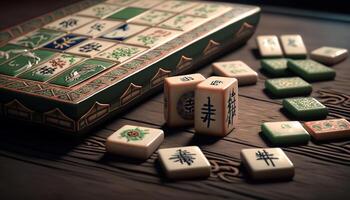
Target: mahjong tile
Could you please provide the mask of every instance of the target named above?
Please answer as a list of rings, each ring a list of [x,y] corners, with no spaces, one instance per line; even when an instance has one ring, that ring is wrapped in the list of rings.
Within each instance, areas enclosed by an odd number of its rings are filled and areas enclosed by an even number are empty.
[[[119,10],[113,14],[108,17],[107,19],[114,20],[128,20],[136,16],[137,16],[146,11],[146,9],[140,8],[130,7],[126,7],[126,8]]]
[[[20,75],[19,77],[22,78],[39,81],[46,81],[63,71],[67,69],[77,63],[83,60],[85,58],[70,54],[59,54],[59,55],[53,58],[52,58],[36,67],[35,68]]]
[[[29,33],[25,35],[10,41],[10,43],[26,47],[31,48],[36,48],[46,44],[46,43],[50,42],[63,35],[64,33],[62,32],[50,30],[40,29]]]
[[[310,84],[299,77],[288,77],[286,78],[279,78],[269,79],[265,81],[265,88],[273,95],[277,97],[297,96],[310,94],[312,90],[312,86]]]
[[[187,146],[185,147],[179,147],[163,149],[158,149],[158,157],[161,165],[167,178],[174,179],[197,178],[202,178],[210,176],[211,166],[209,162],[205,156],[202,152],[199,147],[195,146]]]
[[[181,33],[180,31],[169,30],[160,28],[150,28],[145,31],[138,34],[125,41],[127,43],[139,45],[144,46],[152,47],[165,42],[173,38]]]
[[[332,65],[338,63],[343,60],[348,56],[348,51],[347,49],[331,47],[324,46],[324,47],[319,48],[312,51],[310,56],[311,58],[312,59],[317,61],[328,65]]]
[[[160,129],[146,127],[127,125],[125,125],[107,138],[106,145],[107,152],[114,154],[121,155],[127,157],[142,159],[144,160],[150,157],[157,149],[164,140],[164,132]]]
[[[130,20],[130,22],[135,23],[150,25],[154,25],[158,24],[163,21],[173,16],[174,14],[175,13],[164,11],[150,10],[148,11],[147,11]]]
[[[232,7],[224,5],[223,3],[222,5],[218,4],[203,3],[185,12],[185,14],[187,14],[192,15],[200,17],[204,17],[213,18],[225,13],[232,9]]]
[[[44,28],[49,29],[64,31],[71,31],[77,28],[81,27],[81,26],[93,21],[94,19],[94,18],[79,16],[69,16],[65,17],[50,23],[45,26],[44,27]]]
[[[103,20],[99,20],[87,24],[73,31],[73,33],[88,36],[93,37],[97,37],[109,30],[122,24],[120,23],[122,22],[114,21]]]
[[[49,81],[50,83],[59,85],[67,87],[73,86],[88,79],[105,70],[115,65],[115,63],[114,62],[104,61],[93,59],[88,59],[66,70],[55,78]]]
[[[0,48],[0,64],[1,64],[9,60],[10,60],[16,56],[24,53],[29,51],[26,48],[19,46],[11,44],[7,44],[1,47]]]
[[[262,133],[272,144],[277,145],[286,145],[305,144],[310,140],[310,136],[309,134],[304,128],[300,122],[296,121],[284,121],[280,122],[266,122],[261,125]]]
[[[305,122],[305,128],[306,128],[314,139],[317,140],[328,140],[341,139],[345,139],[350,138],[350,122],[345,119],[330,119],[328,120],[313,121]]]
[[[29,70],[53,56],[54,56],[55,53],[51,51],[41,50],[35,50],[33,51],[29,51],[18,56],[0,65],[0,73],[12,76],[15,76],[27,70]]]
[[[89,39],[91,40],[86,40],[86,41],[67,50],[68,53],[72,53],[87,56],[93,56],[116,44],[117,43],[105,41],[99,40]]]
[[[306,60],[288,60],[287,65],[289,70],[293,72],[298,75],[304,79],[308,81],[317,81],[332,80],[335,78],[336,74],[335,70],[322,64],[315,61],[308,59],[304,59]]]
[[[325,106],[313,97],[298,97],[296,98],[292,98],[284,99],[283,102],[283,108],[285,109],[295,117],[299,119],[305,120],[314,119],[322,119],[326,118],[328,114],[328,110],[326,106]]]
[[[102,3],[88,8],[84,10],[77,13],[77,15],[80,15],[92,17],[103,18],[111,14],[122,7],[115,5],[108,4]]]
[[[281,35],[280,38],[282,46],[284,53],[287,57],[300,58],[305,58],[307,55],[307,50],[304,44],[302,37],[299,35]]]
[[[238,81],[238,85],[242,86],[243,85],[247,85],[254,84],[256,83],[258,78],[258,74],[246,64],[244,62],[237,60],[237,61],[217,62],[212,64],[212,68],[215,74],[221,76],[236,78]]]
[[[119,5],[127,5],[136,1],[137,0],[107,0],[106,3],[114,4]]]
[[[193,29],[199,26],[205,22],[207,20],[204,18],[198,17],[182,14],[180,14],[169,19],[159,25],[160,27],[167,28],[182,30],[188,30]]]
[[[162,0],[142,0],[135,2],[131,4],[130,5],[130,6],[142,8],[146,8],[147,9],[155,6],[158,5],[164,1]]]
[[[283,151],[282,149],[278,148],[253,148],[249,149],[241,149],[241,159],[243,164],[246,168],[252,179],[260,180],[265,179],[269,180],[272,179],[280,180],[285,179],[291,179],[294,175],[294,165]]]
[[[44,48],[60,51],[64,51],[86,40],[87,38],[88,37],[72,34],[68,34],[44,46]]]
[[[287,64],[288,59],[282,58],[272,58],[270,59],[261,59],[261,65],[262,69],[263,69],[271,75],[275,77],[284,76],[285,76],[289,75]]]
[[[256,38],[257,43],[260,53],[261,57],[282,57],[283,55],[283,53],[280,45],[277,36],[273,35],[261,35]]]
[[[123,24],[123,25],[110,31],[109,31],[100,37],[100,38],[113,40],[122,41],[123,41],[135,34],[140,32],[149,27],[140,25],[133,24]]]
[[[194,2],[182,1],[167,1],[155,7],[154,9],[159,10],[173,12],[178,12],[176,13],[182,12],[198,4]]]
[[[148,48],[139,47],[130,45],[122,44],[117,44],[117,45],[110,48],[102,52],[95,57],[111,60],[117,62],[123,62],[136,55],[146,50]]]

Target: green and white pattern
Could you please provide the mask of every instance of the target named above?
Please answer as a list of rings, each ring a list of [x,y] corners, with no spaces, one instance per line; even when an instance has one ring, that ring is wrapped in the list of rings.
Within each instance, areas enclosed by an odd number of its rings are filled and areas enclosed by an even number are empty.
[[[137,128],[123,130],[120,134],[120,138],[124,138],[128,141],[126,142],[134,141],[138,141],[143,140],[147,133],[148,134],[149,134],[149,130],[147,129],[143,129],[136,127]]]
[[[48,30],[41,29],[33,32],[31,32],[29,33],[10,42],[10,43],[25,47],[30,48],[34,48],[42,46],[45,44],[50,42],[61,36],[63,36],[63,32]]]
[[[118,44],[118,45],[106,50],[98,55],[97,57],[114,61],[119,62],[123,62],[140,53],[146,50],[146,48],[139,47],[135,46],[122,44]]]
[[[92,17],[103,18],[108,15],[112,13],[120,8],[120,6],[108,4],[99,4],[94,6],[93,6],[82,11],[77,14],[80,15],[88,16]]]

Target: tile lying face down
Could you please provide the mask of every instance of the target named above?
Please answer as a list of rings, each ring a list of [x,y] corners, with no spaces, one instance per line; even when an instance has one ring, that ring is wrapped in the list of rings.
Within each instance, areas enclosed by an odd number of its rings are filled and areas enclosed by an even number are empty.
[[[336,64],[340,62],[348,57],[348,51],[347,49],[331,47],[324,46],[314,50],[311,53],[310,58],[317,61],[327,65],[332,65]]]
[[[305,144],[310,140],[310,136],[308,132],[303,127],[300,122],[296,121],[284,121],[280,122],[266,122],[262,124],[261,129],[262,129],[262,133],[272,144],[277,145],[290,145]]]
[[[287,65],[288,65],[288,69],[304,79],[304,80],[309,81],[319,81],[332,80],[335,78],[336,74],[335,70],[323,65],[323,64],[317,62],[309,59],[304,59],[306,60],[288,60]]]
[[[248,66],[248,65],[241,61],[237,60],[238,61],[218,62],[212,64],[212,68],[215,74],[221,76],[235,78],[238,80],[238,84],[239,86],[246,85],[256,84],[258,78],[258,74]]]
[[[313,97],[299,97],[297,98],[288,98],[283,100],[283,108],[285,109],[295,117],[302,120],[318,119],[322,119],[326,118],[328,114],[328,110],[326,106],[325,106]]]
[[[224,136],[233,130],[237,123],[238,115],[238,83],[237,79],[233,78],[222,77],[216,76],[212,76],[198,84],[195,93],[195,128],[196,134],[204,134],[214,136]]]
[[[164,85],[164,115],[167,125],[171,127],[182,126],[190,125],[194,123],[194,108],[195,102],[194,95],[194,91],[197,85],[206,79],[200,74],[187,74],[189,75],[184,75],[165,78]]]
[[[278,148],[255,148],[251,149],[241,149],[241,159],[243,164],[246,168],[251,178],[257,180],[270,180],[274,179],[283,180],[287,180],[291,179],[294,175],[294,166],[282,149]]]
[[[278,37],[274,35],[261,35],[256,38],[257,43],[260,53],[261,57],[282,57],[283,55],[283,53],[280,45],[278,39]]]
[[[280,37],[284,53],[287,57],[298,58],[305,58],[307,55],[307,50],[304,44],[302,37],[299,35],[281,35]]]
[[[284,97],[293,96],[306,95],[310,94],[312,90],[312,86],[308,83],[302,79],[298,77],[290,77],[286,78],[279,78],[269,79],[265,81],[265,87],[273,96],[278,97]]]
[[[107,138],[106,145],[107,152],[114,154],[133,158],[142,159],[144,160],[150,157],[153,153],[160,145],[164,139],[164,134],[162,130],[158,129],[137,126],[125,125]]]
[[[310,121],[304,123],[306,129],[308,130],[312,137],[316,140],[324,141],[324,140],[345,139],[350,138],[350,122],[345,119],[330,119],[328,120]]]
[[[187,146],[185,147],[179,147],[163,149],[159,149],[158,152],[159,160],[162,167],[167,178],[174,179],[199,178],[204,178],[210,176],[211,168],[210,163],[202,152],[199,147],[195,146]]]

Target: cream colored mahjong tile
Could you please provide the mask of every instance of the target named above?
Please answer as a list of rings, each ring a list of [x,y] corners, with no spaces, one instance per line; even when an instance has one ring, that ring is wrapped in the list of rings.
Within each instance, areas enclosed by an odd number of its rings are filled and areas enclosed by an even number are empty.
[[[165,11],[149,10],[134,18],[132,18],[130,22],[135,23],[137,23],[149,25],[154,25],[158,24],[174,15],[174,13],[169,12]]]
[[[164,139],[164,132],[160,129],[128,125],[125,125],[107,138],[106,145],[107,152],[114,154],[141,159],[146,159],[153,154],[163,141]]]
[[[164,1],[165,0],[141,0],[136,2],[135,2],[129,5],[129,6],[133,7],[144,8],[148,9],[147,8],[155,7],[154,6],[158,5]]]
[[[147,30],[138,34],[131,38],[125,41],[127,43],[144,46],[153,47],[161,43],[162,43],[166,42],[180,34],[182,33],[180,31],[170,30],[159,28],[151,28]]]
[[[261,35],[256,38],[261,57],[282,57],[283,55],[283,53],[277,37],[278,36],[272,35]]]
[[[88,8],[84,10],[77,13],[77,15],[89,16],[92,17],[103,18],[114,12],[120,8],[122,7],[115,5],[108,4],[102,3]]]
[[[107,0],[106,3],[107,3],[113,4],[120,5],[124,6],[135,2],[138,0]]]
[[[82,55],[86,56],[90,56],[90,57],[95,55],[116,44],[117,43],[91,39],[90,40],[86,40],[86,41],[69,49],[67,52],[70,53]]]
[[[159,159],[164,171],[166,176],[171,179],[197,178],[202,177],[206,177],[210,176],[211,166],[209,162],[205,156],[202,152],[199,147],[195,146],[187,146],[185,147],[179,147],[163,149],[159,149],[158,152]]]
[[[257,149],[251,148],[253,149],[245,149],[241,150],[241,159],[243,164],[247,169],[253,179],[291,179],[294,175],[294,166],[282,149],[278,148],[273,148]]]
[[[49,29],[65,31],[71,31],[84,25],[94,20],[94,18],[79,16],[69,16],[65,17],[50,23],[44,26],[44,28]]]
[[[188,30],[193,29],[199,26],[205,22],[206,20],[205,18],[197,17],[189,15],[181,14],[180,14],[169,19],[159,25],[161,27],[165,28],[169,28],[181,30]]]
[[[198,4],[194,2],[182,1],[167,1],[155,7],[154,9],[166,11],[175,12],[182,12]]]
[[[112,40],[123,41],[140,32],[149,27],[147,26],[145,26],[133,24],[124,24],[108,32],[101,36],[101,38]]]
[[[299,35],[283,35],[281,36],[280,36],[282,47],[286,56],[297,57],[306,57],[307,53],[307,50],[304,44],[302,37]]]
[[[348,50],[343,48],[339,48],[323,46],[324,47],[321,47],[312,51],[310,56],[311,58],[312,59],[328,65],[332,65],[338,63],[343,60],[347,58],[348,54]]]
[[[146,50],[148,49],[146,48],[123,44],[117,44],[117,45],[110,48],[97,55],[96,57],[110,60],[118,62],[123,62],[133,57]]]
[[[122,22],[113,21],[103,20],[98,20],[85,25],[80,28],[79,28],[72,32],[76,34],[83,35],[93,37],[97,37],[109,30],[122,24]]]
[[[201,4],[185,12],[185,14],[194,15],[194,16],[203,17],[213,18],[225,13],[232,9],[232,7],[222,4],[218,4],[204,3],[206,4]]]

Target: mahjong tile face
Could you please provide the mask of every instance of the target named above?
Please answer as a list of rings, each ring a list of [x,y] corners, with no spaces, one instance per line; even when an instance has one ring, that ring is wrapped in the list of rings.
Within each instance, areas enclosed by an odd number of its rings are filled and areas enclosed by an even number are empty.
[[[82,57],[70,54],[59,54],[59,55],[53,58],[52,58],[36,67],[32,70],[26,72],[20,75],[21,79],[22,78],[39,81],[46,81],[63,71],[67,69],[77,63],[83,60],[84,58]]]
[[[158,152],[159,159],[164,171],[166,176],[171,179],[197,178],[202,177],[207,177],[210,175],[211,167],[209,162],[205,156],[200,149],[196,146],[188,146],[184,147],[179,147],[163,149],[159,149]]]
[[[160,28],[150,28],[145,31],[140,33],[125,41],[127,43],[139,45],[144,46],[153,47],[159,44],[167,41],[173,38],[181,33],[180,31],[169,30]]]
[[[154,25],[158,24],[163,21],[169,18],[174,15],[174,13],[165,11],[149,10],[138,16],[132,19],[130,22],[135,23],[137,23],[149,25]]]
[[[109,31],[100,37],[100,38],[112,40],[123,41],[132,36],[148,28],[147,26],[132,24],[123,24],[123,25],[110,31]]]
[[[16,56],[24,53],[29,51],[26,48],[19,46],[11,44],[7,44],[1,47],[0,48],[0,64],[1,64],[9,60],[10,60]]]
[[[269,79],[265,81],[265,88],[275,96],[282,97],[291,96],[306,95],[310,94],[312,90],[312,86],[310,84],[299,77],[290,77],[286,78],[279,78]]]
[[[101,3],[103,4],[99,4],[86,9],[82,11],[77,13],[77,15],[82,15],[86,16],[99,18],[103,18],[111,14],[117,10],[121,8],[122,7],[115,5],[107,4]]]
[[[327,140],[340,139],[349,138],[350,136],[350,122],[345,119],[330,119],[328,120],[310,121],[304,123],[306,128],[313,137],[314,139],[319,140]]]
[[[126,7],[126,8],[119,10],[113,14],[108,17],[107,19],[112,20],[118,20],[125,21],[137,16],[146,11],[146,9],[140,8],[130,7]]]
[[[74,47],[69,49],[67,52],[71,53],[76,54],[87,56],[93,56],[97,54],[114,45],[116,44],[113,42],[104,41],[100,40],[96,40],[90,39],[92,40],[88,40]]]
[[[44,48],[60,51],[64,51],[86,40],[87,38],[88,37],[72,34],[68,34],[44,46]]]
[[[0,73],[12,76],[15,76],[27,70],[31,69],[53,56],[55,53],[51,51],[41,50],[35,50],[33,51],[29,51],[18,56],[0,65]]]
[[[213,18],[220,15],[225,13],[232,9],[232,7],[227,6],[218,4],[214,4],[206,3],[205,4],[201,4],[185,12],[185,14],[194,15],[194,16],[203,17]]]
[[[32,32],[29,33],[25,35],[15,39],[10,42],[10,43],[26,47],[31,48],[36,48],[41,46],[49,42],[54,40],[59,37],[63,35],[63,32],[55,31],[51,30],[39,29],[39,30]]]
[[[327,117],[328,111],[327,107],[314,98],[312,97],[300,97],[296,98],[292,98],[284,99],[283,102],[283,107],[293,115],[298,118],[301,119],[322,119]]]
[[[263,179],[291,179],[294,175],[294,166],[282,149],[278,148],[271,148],[257,149],[245,149],[241,150],[241,159],[243,164],[247,169],[251,177],[251,178],[260,180]]]
[[[328,65],[336,64],[344,59],[348,56],[348,51],[347,49],[331,47],[323,46],[325,47],[321,47],[312,51],[310,57],[315,60]]]
[[[256,39],[260,53],[261,56],[264,57],[282,57],[283,55],[282,49],[279,42],[278,37],[275,35],[258,35]]]
[[[330,80],[334,79],[336,75],[336,71],[333,69],[315,61],[308,59],[299,59],[297,60],[288,60],[287,65],[289,70],[293,71],[296,74],[300,76],[304,79],[308,81],[315,81]]]
[[[141,0],[136,2],[135,2],[131,4],[130,5],[130,6],[142,8],[146,8],[147,9],[155,6],[163,2],[163,0]]]
[[[273,144],[276,145],[301,144],[304,144],[308,142],[310,138],[309,134],[308,133],[303,127],[300,122],[296,121],[284,121],[280,122],[266,122],[261,125],[263,135]]]
[[[45,26],[44,27],[44,28],[49,29],[64,31],[71,31],[77,28],[81,27],[81,26],[93,21],[94,19],[94,18],[79,16],[68,16],[61,19],[55,21]]]
[[[121,25],[121,22],[115,21],[102,20],[98,20],[85,25],[73,31],[73,33],[88,36],[93,37],[97,37],[104,33],[105,32],[119,25]]]
[[[117,45],[110,48],[97,55],[96,57],[111,60],[117,62],[123,62],[136,55],[146,50],[147,48],[140,47],[129,45],[121,44],[117,44]]]
[[[189,30],[197,27],[205,22],[206,20],[205,18],[197,17],[189,15],[181,14],[173,17],[160,24],[159,26],[164,28],[168,28],[182,30]]]
[[[154,9],[166,11],[173,12],[182,12],[188,9],[197,5],[197,3],[184,1],[167,1],[155,7]]]
[[[75,85],[90,78],[95,75],[115,65],[115,63],[114,62],[104,61],[93,59],[88,59],[70,68],[62,73],[52,80],[51,79],[50,83],[68,87]]]
[[[265,70],[271,75],[275,76],[283,76],[288,75],[287,66],[287,61],[289,60],[282,58],[278,58],[274,59],[261,59],[261,67]]]
[[[107,138],[106,144],[106,148],[109,153],[120,155],[127,157],[130,157],[142,159],[146,159],[153,154],[153,153],[159,146],[163,142],[164,136],[164,132],[160,129],[146,127],[127,125],[125,125]]]

